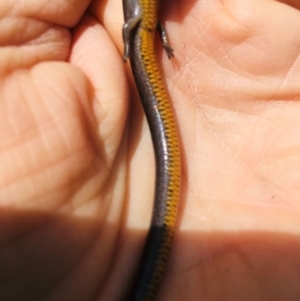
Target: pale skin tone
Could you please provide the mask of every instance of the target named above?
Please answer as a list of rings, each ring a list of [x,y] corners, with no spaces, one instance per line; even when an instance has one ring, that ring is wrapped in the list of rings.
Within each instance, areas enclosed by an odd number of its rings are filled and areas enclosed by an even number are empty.
[[[118,301],[122,299],[132,279],[151,212],[154,174],[151,140],[128,66],[123,64],[121,35],[122,19],[121,0],[94,1],[88,10],[89,0],[22,1],[0,0],[1,27],[0,32],[0,286],[1,300],[79,300]],[[173,105],[181,139],[183,168],[179,222],[171,258],[157,300],[300,300],[300,294],[300,175],[300,10],[300,1],[244,0],[182,1],[164,1],[160,18],[165,22],[176,58],[169,62],[157,39],[158,57]]]

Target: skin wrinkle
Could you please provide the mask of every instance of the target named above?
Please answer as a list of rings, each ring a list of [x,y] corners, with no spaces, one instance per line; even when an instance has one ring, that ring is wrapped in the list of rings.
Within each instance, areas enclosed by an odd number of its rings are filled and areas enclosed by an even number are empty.
[[[24,17],[23,18],[15,17],[6,17],[0,20],[1,30],[1,47],[16,46],[20,46],[25,43],[35,38],[37,29],[41,28],[41,31],[44,32],[44,28],[39,25],[43,24],[39,22],[31,23],[35,21],[33,20],[28,23],[28,19]],[[13,39],[10,38],[12,30],[17,27],[18,34],[13,36]],[[29,35],[29,32],[31,32],[32,36]],[[41,35],[41,32],[37,33]]]
[[[40,169],[42,168],[43,169],[42,174],[48,173],[49,171],[58,166],[61,165],[61,162],[66,161],[66,157],[67,158],[72,161],[72,157],[76,157],[78,156],[77,152],[76,154],[68,155],[61,157],[62,158],[58,161],[50,163],[52,164],[47,164],[47,166],[45,166],[39,165],[39,168],[32,170],[29,172],[27,168],[26,172],[27,174],[25,177],[21,172],[19,176],[7,181],[1,186],[6,187],[7,187],[8,190],[12,183],[17,186],[18,185],[22,186],[18,182],[26,182],[28,177],[29,178],[33,178],[33,182],[34,181],[34,177],[39,177],[41,173]],[[56,186],[57,190],[70,184],[69,181],[64,181],[61,186]],[[53,188],[49,188],[45,193],[46,194],[50,191],[51,193],[52,189]]]
[[[206,123],[213,134],[215,136],[216,140],[220,142],[220,145],[224,146],[226,146],[221,148],[229,153],[227,154],[231,154],[233,159],[239,164],[237,165],[243,166],[244,170],[246,168],[248,172],[250,172],[251,175],[255,175],[257,167],[253,168],[253,166],[249,166],[246,162],[244,162],[240,155],[238,155],[225,141],[227,140],[225,140],[219,136],[210,124],[205,118],[205,115],[202,116],[204,116],[204,120],[206,120]],[[249,137],[249,141],[251,138],[251,131],[249,131],[248,135]],[[243,144],[247,144],[246,140]],[[256,116],[255,119],[257,119]]]
[[[51,142],[44,136],[42,132],[40,133],[41,141],[41,147],[43,150],[43,152],[47,154],[47,155],[50,159],[52,162],[55,158],[55,156],[52,152],[53,143],[49,143]],[[61,146],[63,147],[59,150],[63,153],[65,153],[70,154],[72,151],[71,143],[68,143],[67,136],[65,136],[62,127],[57,126],[58,132],[58,136],[62,139],[58,139],[62,141]],[[62,124],[61,122],[60,124],[65,126],[69,123],[66,121]],[[58,122],[54,122],[54,127],[56,126]],[[51,118],[53,117],[52,115]]]
[[[235,152],[215,130],[214,132],[214,130],[210,123],[206,118],[205,114],[203,113],[201,113],[202,119],[207,127],[208,131],[209,129],[212,135],[213,133],[213,136],[218,143],[225,152],[230,155],[235,162],[242,166],[247,167],[247,165]],[[252,172],[254,175],[254,171],[253,169],[248,167]]]
[[[210,61],[210,57],[207,57],[206,60],[208,63]],[[205,67],[205,61],[202,65],[203,70]],[[196,86],[194,87],[199,86],[194,84],[196,83],[193,84],[190,85],[192,86]],[[194,101],[197,102],[197,98],[196,97]],[[192,77],[196,79],[194,80],[197,80],[197,77]],[[224,69],[227,70],[228,70],[228,68]],[[198,95],[198,92],[195,93]],[[215,61],[214,61],[214,62],[218,63]],[[228,78],[230,78],[229,76]],[[225,88],[224,90],[226,90]],[[192,99],[194,99],[193,97]]]
[[[202,206],[201,205],[201,210],[199,210],[199,214],[192,214],[194,213],[188,211],[188,215],[197,217],[198,218],[188,225],[188,228],[192,229],[192,225],[205,222],[206,224],[206,228],[211,230],[216,229],[218,229],[218,222],[217,218],[225,214],[219,211],[215,202],[210,202],[214,199],[210,199],[205,201],[207,202]],[[226,203],[226,200],[224,200],[224,203]]]
[[[280,90],[284,90],[283,87],[288,86],[288,81],[290,81],[290,78],[293,78],[292,74],[295,72],[297,72],[297,63],[299,63],[300,59],[300,55],[298,55],[290,64],[290,65],[287,69],[287,73],[286,73],[284,78],[283,78],[281,83],[280,84],[278,91],[279,92]],[[293,97],[295,98],[290,99],[289,97],[289,101],[290,100],[295,100],[296,98],[299,94],[299,92]],[[296,87],[298,84],[299,83],[295,83]],[[276,95],[275,92],[274,95]],[[295,90],[297,91],[296,88]],[[281,93],[280,94],[281,96]]]
[[[227,67],[226,69],[221,63],[216,62],[221,68],[223,67],[226,71],[232,73],[232,75],[236,76],[240,76],[242,73],[245,78],[246,79],[250,79],[250,78],[255,81],[255,80],[259,81],[259,78],[258,80],[256,75],[255,77],[251,72],[244,69],[245,68],[240,67],[235,63],[234,63],[233,59],[230,54],[235,48],[241,46],[239,45],[233,45],[231,49],[227,50],[227,52],[224,48],[224,62],[225,60],[227,65],[228,63],[232,68]],[[231,77],[228,77],[228,81],[229,79]],[[246,76],[247,74],[247,78]]]
[[[49,125],[53,124],[55,127],[55,123],[49,111],[44,109],[46,108],[45,104],[46,103],[42,101],[38,103],[41,105],[37,108],[37,112],[36,109],[32,104],[33,104],[32,99],[39,99],[39,95],[38,91],[39,89],[33,85],[30,86],[32,94],[31,92],[28,98],[27,96],[27,107],[28,107],[31,114],[30,114],[36,125],[37,135],[39,137],[41,137],[39,145],[45,151],[46,149],[47,156],[51,156],[50,157],[53,161],[53,157],[51,158],[52,153],[47,151],[47,149],[45,146],[46,141],[43,139],[44,135],[44,133],[43,135],[45,128],[43,123],[42,128],[39,125],[39,115],[38,111],[44,110],[47,114],[48,112],[46,120],[47,118],[48,120],[50,116]],[[24,82],[21,80],[18,82],[21,83],[21,90],[21,94],[26,95],[26,92],[27,84],[25,89],[24,84],[23,86]],[[65,141],[63,138],[60,140]],[[62,150],[63,153],[66,150]],[[23,89],[24,93],[22,93]],[[49,146],[48,150],[50,150]]]
[[[37,129],[38,128],[37,124],[38,124],[36,121],[36,126],[33,128]],[[10,149],[7,150],[6,148],[6,152],[10,151],[8,150]],[[10,148],[13,147],[12,145]],[[20,144],[22,143],[20,142],[19,142]],[[3,150],[2,153],[3,155]],[[20,83],[19,81],[18,83]]]
[[[37,127],[36,126],[36,128],[37,128]]]
[[[19,35],[19,41],[15,40],[15,46],[20,46],[17,48],[9,46],[1,48],[1,55],[5,55],[6,52],[11,58],[6,60],[6,65],[3,65],[2,72],[7,72],[13,68],[10,62],[15,62],[16,57],[23,62],[24,66],[32,65],[38,61],[42,61],[47,57],[51,55],[52,59],[55,55],[58,59],[65,60],[68,54],[68,45],[70,42],[70,34],[68,30],[58,26],[52,26],[50,29],[49,25],[44,22],[35,21],[33,20],[27,20],[27,24],[32,24],[33,21],[36,26],[29,25],[32,33],[29,37],[26,28],[24,33],[24,27],[16,32],[22,32],[22,35]],[[39,46],[39,50],[35,56],[33,56],[33,48],[35,51],[38,44]],[[7,29],[4,33],[8,33]]]
[[[263,183],[267,184],[270,189],[274,191],[273,195],[278,191],[277,195],[282,195],[282,199],[286,204],[288,208],[299,211],[299,208],[296,208],[290,200],[291,196],[287,195],[283,197],[286,192],[285,190],[280,189],[280,183],[276,183],[273,179],[270,180],[266,183],[265,181],[269,177],[264,176],[257,172],[259,165],[259,163],[263,161],[264,156],[261,154],[262,159],[258,163],[255,168],[247,163],[238,155],[236,153],[232,147],[226,143],[224,139],[214,131],[210,123],[206,118],[203,110],[199,110],[201,111],[201,115],[206,124],[208,128],[219,143],[221,147],[225,152],[229,154],[232,159],[240,166],[242,167],[244,171],[259,180],[259,182]],[[276,140],[276,136],[273,136],[273,140],[270,140],[268,144],[270,146],[272,142]],[[265,154],[268,150],[268,146],[264,151]],[[249,132],[249,140],[251,135]],[[244,201],[242,204],[246,204]]]
[[[57,39],[57,35],[62,35],[60,36],[65,37],[69,35],[69,31],[61,26],[55,26],[46,23],[42,21],[38,21],[35,19],[30,20],[30,18],[21,17],[21,24],[20,21],[20,17],[9,17],[14,20],[11,24],[12,28],[18,27],[17,32],[21,33],[18,35],[14,35],[13,41],[10,37],[10,31],[7,29],[3,31],[2,39],[1,43],[1,47],[7,47],[20,46],[23,48],[34,45],[40,45],[47,44],[48,47],[50,39],[57,42],[57,46],[54,49],[65,39]],[[3,23],[2,26],[6,24],[8,18],[6,18],[0,22],[0,24]],[[9,39],[9,41],[7,42],[4,41]]]
[[[267,96],[264,91],[268,91],[269,94],[269,87],[274,87],[274,84],[267,84],[269,85],[264,84],[264,85],[262,88],[261,93],[264,93],[265,95],[261,96],[262,95],[257,95],[256,98],[261,99],[261,98],[265,98],[265,100],[273,100],[273,93],[274,95],[276,94],[272,92],[272,94],[268,95]],[[261,83],[261,79],[252,78],[254,79],[254,83],[258,83],[259,84]],[[282,95],[282,93],[278,96],[279,100],[280,100],[286,96],[284,95]],[[251,97],[254,97],[255,95],[252,96],[251,93],[254,93],[249,91],[249,95],[251,95]],[[193,93],[198,95],[198,93],[200,92],[196,91]],[[245,78],[249,83],[249,80],[251,78]],[[242,89],[244,85],[240,85],[240,89]],[[224,88],[223,93],[226,93],[226,89],[225,90]],[[197,105],[197,100],[196,98],[195,104]],[[235,109],[230,107],[231,111]],[[236,75],[240,76],[237,72]],[[233,80],[229,81],[227,81],[231,83],[232,81]],[[197,87],[198,87],[198,85],[194,85]],[[230,78],[230,76],[226,77],[229,78]],[[226,70],[227,72],[227,69],[223,69]],[[233,91],[232,93],[235,91],[231,90]],[[277,93],[279,93],[278,90]],[[222,104],[223,106],[223,101]],[[197,80],[197,77],[196,78]]]
[[[99,205],[99,192],[103,192],[105,185],[100,186],[90,192],[90,185],[94,186],[95,179],[94,178],[92,173],[89,177],[91,179],[86,181],[86,183],[79,183],[77,191],[74,191],[71,197],[71,201],[70,206],[65,205],[61,211],[64,212],[72,212],[75,214],[78,212],[82,212],[86,213],[87,203],[87,199],[91,203],[87,206],[92,208],[88,210],[89,214],[95,212],[95,209],[99,214],[98,219],[105,219],[108,215],[110,207],[109,206],[113,198],[112,196],[108,196],[101,198],[101,208]],[[92,207],[90,204],[93,204]]]
[[[8,9],[10,15],[27,17],[47,23],[53,23],[62,26],[71,28],[76,24],[81,16],[81,14],[89,4],[90,1],[86,0],[79,1],[75,0],[73,2],[64,0],[57,1],[35,0],[29,1],[20,1],[12,4],[13,8]]]
[[[70,147],[66,147],[66,150],[70,150]],[[68,138],[67,140],[65,136],[65,140],[63,137],[63,141],[68,140]],[[101,165],[103,165],[104,162],[103,161]],[[107,165],[105,169],[108,169]],[[96,153],[96,150],[93,151]],[[62,127],[58,127],[59,129]],[[54,87],[53,87],[54,89],[56,88]],[[56,91],[59,92],[61,91]],[[62,96],[64,95],[59,95]],[[92,161],[91,164],[92,166]],[[54,123],[56,123],[55,121]],[[89,169],[88,167],[87,169]],[[83,201],[82,202],[83,204]]]
[[[56,118],[56,114],[53,112],[51,112],[49,104],[47,106],[47,101],[42,101],[40,102],[41,104],[43,109],[48,112],[48,115],[50,119],[49,123],[52,124],[54,128],[56,128],[59,136],[63,142],[64,149],[61,149],[61,152],[69,153],[68,152],[72,151],[71,142],[65,130],[64,129],[66,122],[67,124],[72,123],[70,124],[76,123],[77,120],[72,120],[71,117],[72,111],[69,115],[71,120],[69,123],[65,118],[63,123],[58,119]],[[60,98],[63,100],[60,104],[65,103],[67,104],[66,106],[67,110],[65,111],[70,111],[70,108],[73,108],[73,106],[68,104],[68,97],[66,97],[61,88],[56,85],[49,85],[49,87],[48,88],[53,90],[58,96]],[[43,100],[46,98],[40,93],[39,92],[40,88],[36,88],[35,90],[37,95],[37,97]],[[77,115],[79,120],[81,120],[82,119],[80,115],[80,110],[75,109],[74,111],[78,111]],[[38,129],[40,132],[40,136],[43,138],[43,131],[45,130]],[[44,143],[48,142],[47,141],[43,139],[43,142]],[[48,146],[48,150],[50,149]]]
[[[93,114],[93,116],[89,118],[89,119],[84,125],[87,135],[87,139],[91,141],[91,147],[96,157],[97,155],[97,159],[100,163],[102,172],[105,174],[109,171],[111,161],[109,157],[107,157],[107,151],[102,145],[102,141],[97,143],[98,132],[95,130],[93,130],[93,125],[95,129],[96,127],[96,119],[99,123],[99,119],[97,119]],[[101,134],[102,140],[105,140],[102,135]],[[81,110],[85,111],[85,107]],[[102,121],[101,119],[100,124],[102,124],[103,120]],[[97,130],[99,131],[99,127]],[[107,158],[106,160],[104,159]]]
[[[5,139],[9,142],[5,144],[3,143],[1,143],[0,154],[1,155],[6,152],[15,148],[22,143],[23,143],[24,140],[30,140],[36,136],[36,131],[37,130],[33,129],[32,130],[24,132],[22,136],[20,134],[18,139],[14,137],[11,139]],[[14,136],[14,133],[13,134]]]
[[[35,109],[30,105],[31,101],[31,97],[29,98],[26,97],[25,99],[26,103],[26,106],[31,117],[30,120],[33,121],[35,129],[36,128],[38,132],[39,130],[39,123],[35,113],[34,114]],[[28,87],[24,85],[24,81],[22,79],[24,76],[24,72],[21,72],[22,75],[18,77],[16,81],[15,82],[17,86],[16,90],[21,92],[18,93],[21,95],[27,95],[27,89]],[[29,87],[32,88],[32,86]],[[32,92],[32,89],[31,90]]]
[[[228,71],[234,75],[239,76],[240,76],[242,72],[243,75],[247,75],[249,76],[244,78],[248,80],[250,79],[257,82],[260,82],[261,80],[258,76],[248,70],[247,71],[244,67],[240,67],[232,61],[234,60],[230,58],[230,53],[236,48],[240,47],[242,45],[238,44],[240,45],[233,45],[231,49],[227,50],[224,48],[224,54],[223,58],[225,58],[225,60],[216,60],[213,59],[213,62],[226,71]],[[227,66],[229,64],[235,68],[237,72],[234,72],[234,69],[230,69],[228,66],[226,68],[223,62],[225,61]],[[219,57],[219,50],[222,49],[222,45],[220,45],[220,48],[215,50],[216,57]],[[251,44],[245,42],[245,44],[251,47],[252,47]],[[228,79],[231,78],[229,75]],[[250,59],[252,58],[248,58],[246,59]]]
[[[110,186],[109,182],[113,181],[112,180],[111,177],[115,178],[114,177],[112,174],[110,178],[109,174],[108,176],[104,176],[105,180],[100,182],[104,182],[103,183],[101,186],[97,185],[99,186],[97,190],[96,189],[92,196],[91,194],[90,197],[92,202],[95,197],[97,192],[98,194],[100,190],[102,193],[102,194],[106,195],[107,202],[106,200],[105,202],[107,204],[111,203],[109,201],[107,201],[113,197],[111,196],[107,196],[107,193],[105,193],[105,190],[108,190]],[[91,162],[91,169],[94,169],[95,163],[93,162]],[[108,173],[102,170],[102,173],[105,175]],[[104,201],[104,200],[102,198],[101,202],[103,205]],[[109,168],[106,165],[107,169]],[[105,218],[105,215],[102,217]],[[101,166],[103,165],[101,164],[100,164]],[[97,171],[97,169],[94,170]],[[107,211],[108,213],[108,208]],[[89,168],[88,169],[89,171]]]
[[[21,141],[11,146],[4,151],[2,151],[3,156],[5,153],[10,154],[12,149],[19,145],[20,146],[25,143]],[[32,135],[32,139],[33,138],[37,136],[41,136],[37,134],[33,134],[35,135]],[[39,168],[43,167],[40,164],[36,167]],[[29,140],[27,144],[31,143],[32,140]],[[51,147],[48,147],[48,150],[51,150]],[[50,153],[48,152],[50,155],[51,153],[50,151]],[[29,136],[25,137],[28,138],[28,137]],[[68,156],[70,155],[65,155]]]

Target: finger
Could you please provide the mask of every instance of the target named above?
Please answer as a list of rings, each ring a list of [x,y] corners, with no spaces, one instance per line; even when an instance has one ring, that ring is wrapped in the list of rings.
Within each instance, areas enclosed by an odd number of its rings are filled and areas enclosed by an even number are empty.
[[[96,119],[99,125],[97,129],[100,138],[110,145],[106,147],[108,148],[110,157],[113,158],[119,146],[120,140],[122,135],[127,114],[127,88],[124,73],[124,68],[120,54],[104,29],[91,17],[86,15],[74,31],[73,43],[69,59],[71,63],[79,67],[85,74],[92,84],[93,92],[94,107]]]
[[[48,1],[44,0],[38,1],[30,1],[22,0],[17,2],[11,1],[0,0],[0,62],[2,74],[6,73],[15,68],[29,67],[36,63],[47,60],[65,60],[68,54],[70,42],[70,34],[68,29],[77,22],[85,10],[89,2],[88,0],[80,0],[66,1],[62,0]]]

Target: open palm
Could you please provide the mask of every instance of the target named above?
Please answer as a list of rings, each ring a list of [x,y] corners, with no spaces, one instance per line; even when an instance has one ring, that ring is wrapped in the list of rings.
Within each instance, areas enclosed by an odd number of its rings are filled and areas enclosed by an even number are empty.
[[[121,57],[121,39],[122,13],[120,0],[94,1],[87,11],[90,0],[34,1],[1,1],[0,55],[0,299],[5,301],[18,300],[91,300],[120,301],[130,285],[151,213],[154,177],[154,168],[151,140],[138,98]],[[163,1],[161,21],[168,20],[167,28],[176,56],[171,62],[158,46],[158,57],[173,105],[181,139],[183,168],[180,214],[172,256],[157,300],[299,300],[300,242],[299,237],[300,171],[300,83],[300,6],[297,1],[245,0],[207,1]]]

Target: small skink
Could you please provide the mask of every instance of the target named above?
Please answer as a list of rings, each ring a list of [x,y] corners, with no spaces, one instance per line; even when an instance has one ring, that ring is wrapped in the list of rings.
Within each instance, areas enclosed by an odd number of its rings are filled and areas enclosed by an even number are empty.
[[[177,209],[179,200],[180,178],[181,172],[179,143],[178,136],[171,106],[161,76],[155,53],[155,33],[158,28],[163,45],[170,59],[173,55],[173,50],[169,45],[165,29],[158,21],[159,0],[123,0],[123,6],[125,22],[123,29],[124,53],[123,58],[125,62],[129,56],[135,82],[145,111],[151,133],[155,156],[156,166],[155,197],[152,219],[141,260],[136,280],[127,300],[134,301],[151,301],[155,299],[163,276],[170,253],[177,216]]]

